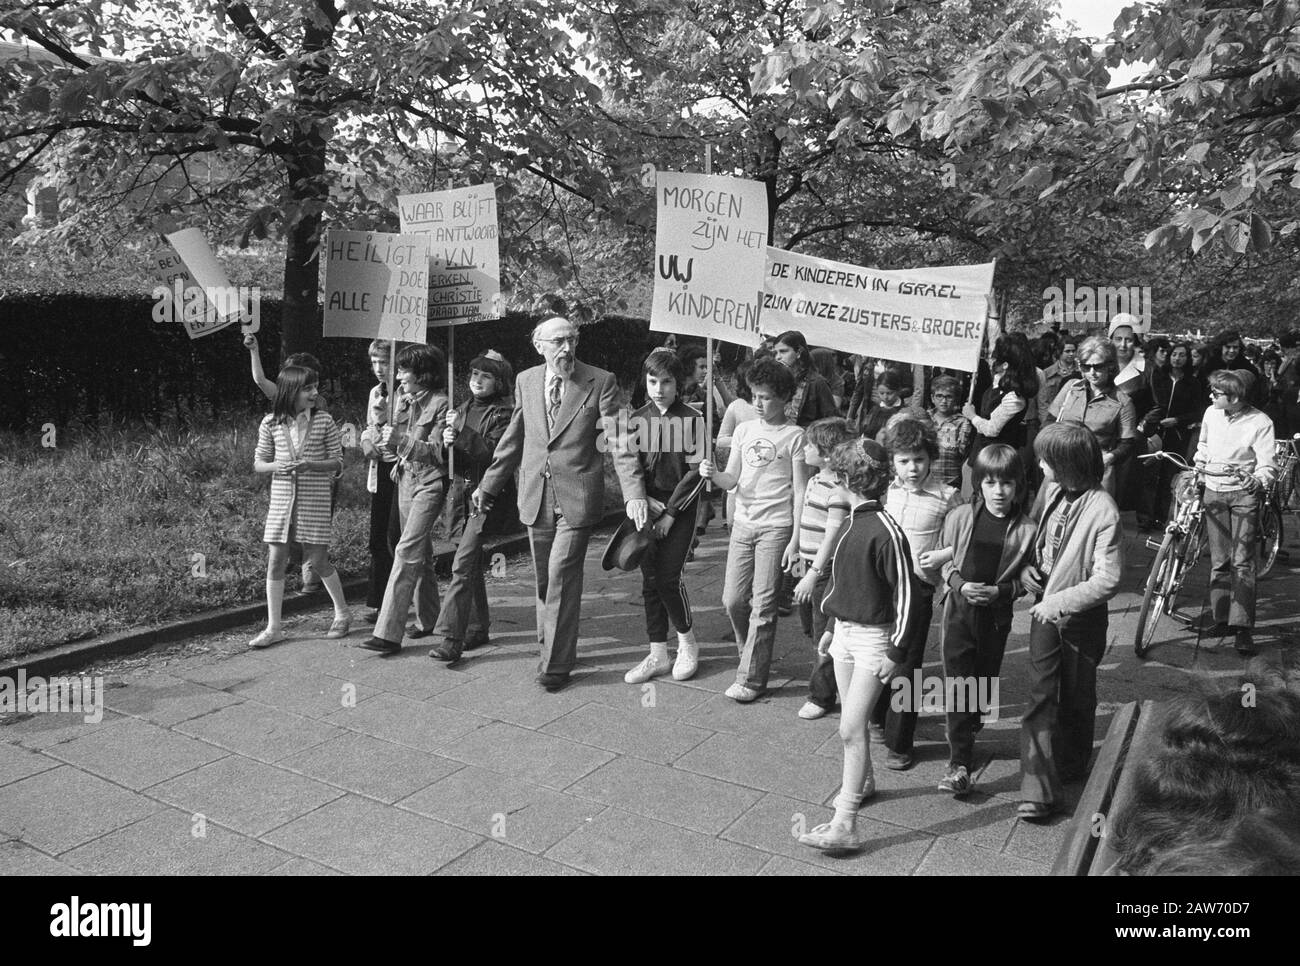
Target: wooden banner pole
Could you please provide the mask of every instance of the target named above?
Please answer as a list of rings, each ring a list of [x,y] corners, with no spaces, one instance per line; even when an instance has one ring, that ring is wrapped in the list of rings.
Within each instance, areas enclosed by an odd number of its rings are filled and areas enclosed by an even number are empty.
[[[712,440],[713,407],[714,401],[714,375],[713,371],[714,353],[714,338],[710,335],[706,340],[706,358],[707,362],[706,377],[706,408],[704,434],[705,452],[705,458],[711,461],[713,457]],[[712,175],[712,145],[706,142],[705,149],[704,174]],[[712,493],[713,489],[712,483],[710,479],[706,484],[706,492]]]

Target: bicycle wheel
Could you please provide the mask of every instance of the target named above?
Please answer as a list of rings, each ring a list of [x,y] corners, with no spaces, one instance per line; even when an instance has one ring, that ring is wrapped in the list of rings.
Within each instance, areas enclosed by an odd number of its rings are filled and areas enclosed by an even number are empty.
[[[1269,500],[1261,508],[1259,520],[1259,556],[1257,564],[1257,577],[1262,578],[1270,572],[1276,560],[1283,537],[1283,526],[1282,515],[1276,502]]]
[[[1171,532],[1166,534],[1152,564],[1138,618],[1134,641],[1134,650],[1137,658],[1145,658],[1154,637],[1155,631],[1161,617],[1168,612],[1178,585],[1178,577],[1183,564],[1182,554],[1184,537],[1181,533]]]

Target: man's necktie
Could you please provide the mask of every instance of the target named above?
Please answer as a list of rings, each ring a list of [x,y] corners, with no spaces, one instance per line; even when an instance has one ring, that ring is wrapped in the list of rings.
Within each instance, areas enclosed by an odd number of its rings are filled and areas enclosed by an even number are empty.
[[[558,417],[562,394],[562,384],[559,377],[550,377],[548,395],[548,424],[552,431],[554,430]]]

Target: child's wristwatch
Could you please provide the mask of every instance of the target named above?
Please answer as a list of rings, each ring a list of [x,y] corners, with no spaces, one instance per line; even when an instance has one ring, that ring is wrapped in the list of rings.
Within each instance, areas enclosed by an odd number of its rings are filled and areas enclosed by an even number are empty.
[[[815,565],[809,564],[806,569],[811,572],[821,576],[822,572],[820,568],[816,567]]]

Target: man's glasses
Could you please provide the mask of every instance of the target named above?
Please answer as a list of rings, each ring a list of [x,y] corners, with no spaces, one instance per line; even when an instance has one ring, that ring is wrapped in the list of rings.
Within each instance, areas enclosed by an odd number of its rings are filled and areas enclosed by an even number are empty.
[[[1216,389],[1210,389],[1209,395],[1211,398],[1226,397],[1228,394],[1224,391]]]
[[[535,340],[540,343],[556,346],[565,345],[571,345],[576,346],[578,343],[578,335],[569,336],[546,339],[540,339]]]

